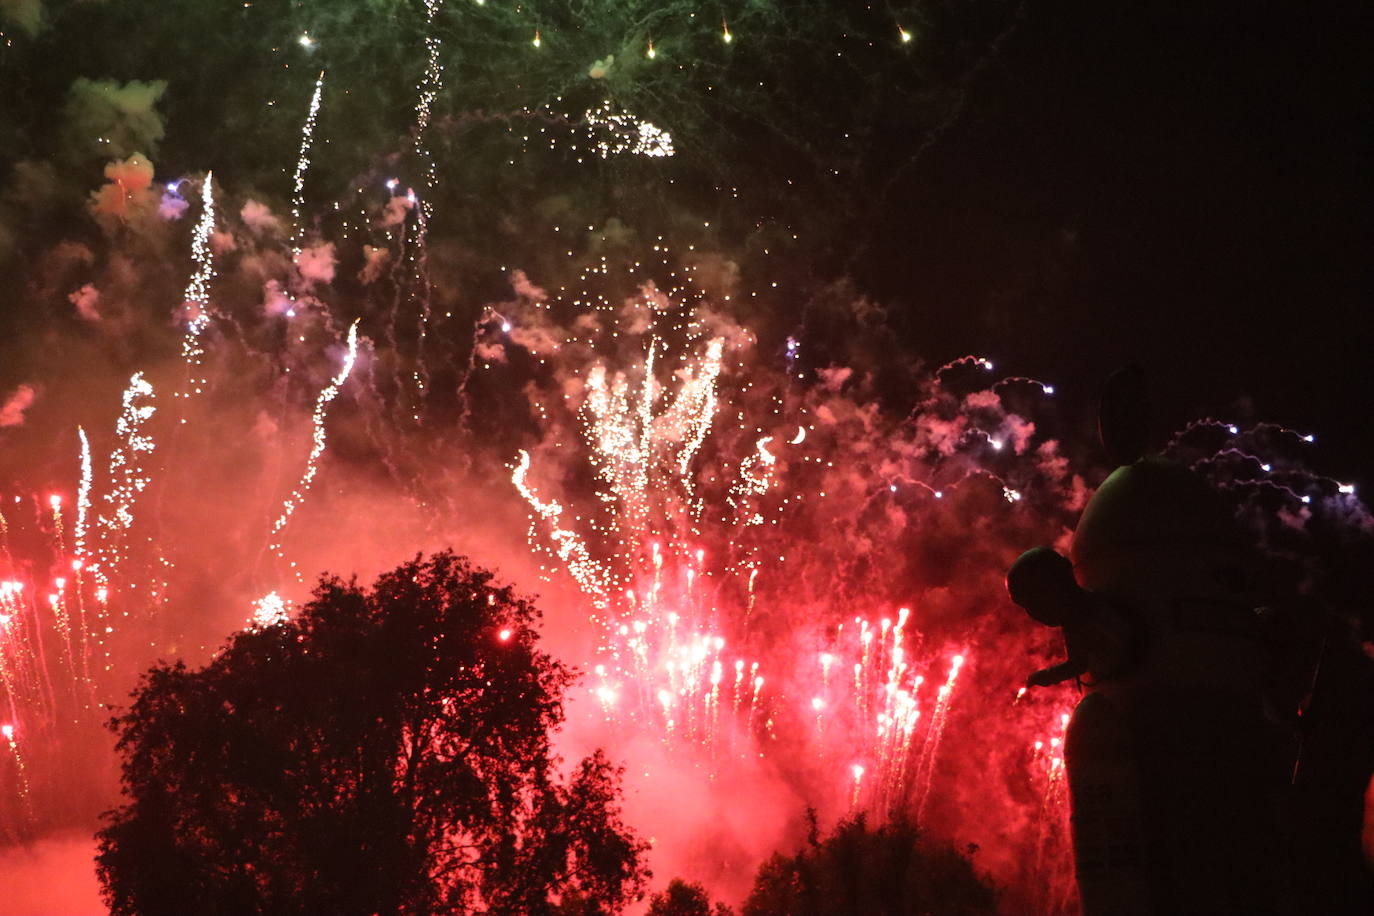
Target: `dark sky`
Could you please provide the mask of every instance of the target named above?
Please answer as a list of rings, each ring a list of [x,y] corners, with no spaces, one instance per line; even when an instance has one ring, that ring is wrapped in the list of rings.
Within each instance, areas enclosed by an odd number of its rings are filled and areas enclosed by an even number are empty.
[[[1243,421],[1273,420],[1317,433],[1318,465],[1328,472],[1370,479],[1369,291],[1368,26],[1354,4],[1074,3],[1029,3],[998,57],[974,79],[964,111],[895,190],[890,220],[865,266],[877,291],[900,315],[912,345],[938,352],[974,339],[1005,362],[1057,383],[1074,403],[1118,365],[1137,359],[1152,375],[1161,430],[1206,413]]]

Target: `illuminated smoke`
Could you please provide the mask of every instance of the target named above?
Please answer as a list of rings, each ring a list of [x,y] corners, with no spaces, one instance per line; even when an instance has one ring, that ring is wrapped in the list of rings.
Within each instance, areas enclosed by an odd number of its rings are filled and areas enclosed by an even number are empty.
[[[24,422],[26,412],[32,405],[35,399],[35,391],[31,385],[20,385],[0,406],[0,428],[18,426]]]

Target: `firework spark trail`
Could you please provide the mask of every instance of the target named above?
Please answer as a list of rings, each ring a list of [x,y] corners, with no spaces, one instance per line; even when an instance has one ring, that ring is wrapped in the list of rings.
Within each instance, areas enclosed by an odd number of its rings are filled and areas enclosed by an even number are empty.
[[[753,497],[760,497],[767,493],[773,485],[777,458],[768,448],[774,438],[770,436],[764,436],[755,443],[755,449],[740,465],[738,480],[727,501],[738,513],[738,523],[742,526],[762,526],[766,519],[754,506]]]
[[[690,546],[699,509],[693,498],[692,464],[713,423],[718,405],[715,389],[722,367],[724,340],[712,339],[676,372],[676,389],[662,387],[655,377],[662,342],[652,333],[637,382],[598,363],[587,374],[580,414],[602,500],[614,510],[597,530],[616,545],[610,562],[595,561],[584,537],[562,524],[563,505],[541,499],[528,484],[529,454],[522,452],[511,479],[532,510],[532,537],[543,522],[560,563],[599,610],[592,618],[602,629],[600,649],[607,657],[597,668],[602,684],[595,689],[608,714],[623,702],[626,681],[639,704],[625,715],[658,719],[667,735],[678,734],[720,753],[722,708],[739,710],[747,687],[742,674],[747,659],[725,655],[726,641],[711,622],[718,615],[703,584],[705,551]],[[633,559],[647,550],[649,563],[646,569]],[[738,672],[732,682],[724,676],[730,666]],[[750,713],[758,703],[759,679]]]
[[[80,455],[80,481],[77,498],[77,514],[74,531],[74,543],[75,555],[78,560],[85,560],[86,554],[87,519],[91,506],[90,496],[93,478],[93,473],[90,443],[84,428],[78,426],[77,432],[81,446]]]
[[[312,417],[312,448],[307,458],[304,472],[288,497],[283,500],[282,509],[271,528],[271,541],[267,549],[280,560],[284,560],[283,533],[293,515],[303,502],[318,472],[318,463],[326,448],[327,436],[325,423],[328,407],[338,394],[351,373],[357,356],[357,335],[358,321],[349,327],[346,343],[346,353],[343,363],[338,372],[317,397]],[[295,561],[290,561],[289,565],[299,582],[302,578]]]
[[[624,557],[641,551],[650,537],[649,520],[659,502],[690,505],[690,463],[706,438],[717,407],[714,388],[722,366],[723,340],[711,340],[700,360],[680,370],[681,385],[673,396],[664,396],[653,378],[659,343],[654,338],[646,351],[643,380],[636,389],[622,373],[609,378],[605,365],[593,366],[586,379],[586,396],[583,406],[584,430],[597,476],[607,487],[602,499],[617,509],[611,525]],[[633,569],[613,569],[593,559],[583,537],[559,523],[564,509],[558,501],[542,501],[527,483],[531,457],[522,450],[511,481],[539,518],[549,523],[558,556],[587,595],[600,607],[606,606],[613,591],[630,587]],[[661,582],[662,546],[655,540],[651,547],[656,585],[644,595],[651,608],[656,606]],[[687,552],[680,532],[670,538],[675,552]]]
[[[31,825],[35,819],[26,764],[15,737],[15,728],[13,724],[7,723],[0,727],[0,734],[4,737],[15,760],[18,768],[20,779],[20,793],[23,800],[26,813]]]
[[[135,519],[134,510],[139,498],[151,482],[151,475],[144,469],[144,461],[156,449],[156,442],[143,428],[157,410],[150,402],[155,396],[154,388],[143,376],[141,371],[132,376],[122,395],[122,410],[115,429],[117,442],[110,456],[108,466],[109,490],[104,494],[102,510],[97,513],[95,562],[91,564],[93,574],[102,590],[107,590],[119,567],[127,555],[127,537]]]
[[[1058,733],[1050,738],[1034,740],[1031,758],[1032,776],[1042,782],[1040,811],[1037,820],[1039,826],[1034,848],[1037,872],[1043,872],[1057,839],[1062,840],[1066,834],[1067,825],[1065,819],[1068,810],[1067,783],[1064,762],[1065,751],[1064,744],[1071,715],[1067,712],[1060,715]]]
[[[214,278],[214,252],[209,240],[214,229],[215,213],[213,190],[213,173],[207,173],[202,185],[202,212],[193,235],[192,256],[196,266],[185,290],[183,300],[186,327],[182,342],[182,355],[187,371],[187,391],[174,393],[174,398],[189,398],[200,393],[208,383],[202,373],[205,350],[201,338],[210,321],[211,316],[209,296],[210,285]],[[184,415],[180,422],[187,423]]]
[[[676,372],[676,391],[658,384],[655,371],[665,347],[651,329],[638,381],[596,362],[586,374],[580,411],[591,464],[604,488],[599,495],[614,511],[596,530],[610,534],[613,555],[606,561],[595,560],[585,539],[562,522],[566,511],[560,502],[541,499],[528,484],[531,456],[522,451],[511,479],[532,510],[531,536],[543,528],[561,565],[605,616],[593,619],[604,631],[595,691],[607,714],[658,715],[666,739],[676,735],[705,746],[717,757],[723,707],[737,720],[748,691],[747,735],[759,726],[764,680],[754,661],[745,680],[746,659],[724,655],[725,640],[713,630],[720,613],[699,586],[704,552],[689,545],[684,531],[699,532],[692,522],[693,462],[709,435],[719,408],[717,386],[722,366],[723,340],[716,338]],[[868,737],[865,762],[878,768],[871,784],[879,805],[896,804],[904,797],[909,757],[921,711],[916,695],[925,678],[912,675],[904,644],[909,609],[902,608],[895,624],[885,618],[877,628],[857,619],[853,694],[836,694],[829,687],[834,654],[822,653],[822,690],[808,696],[815,741],[825,749],[831,719],[840,715],[833,728],[857,714]],[[734,514],[726,522],[735,533],[766,524],[758,499],[774,488],[779,468],[774,436],[762,435],[741,462],[725,497]],[[922,760],[933,760],[950,689],[943,689]],[[747,583],[748,607],[752,611],[760,563],[752,558],[731,567]],[[640,710],[624,710],[627,695],[643,698]],[[634,559],[647,551],[650,566],[640,570]]]
[[[73,699],[79,699],[79,687],[78,664],[71,632],[71,624],[66,606],[64,590],[65,580],[59,580],[62,584],[58,586],[58,590],[48,594],[48,603],[54,619],[54,628],[61,639],[62,654],[60,658],[64,668],[72,674],[70,683]]]
[[[576,532],[562,526],[561,521],[564,509],[558,501],[542,501],[526,481],[532,461],[528,452],[520,450],[518,462],[512,472],[512,481],[517,490],[532,508],[536,516],[549,524],[549,536],[556,545],[557,555],[577,583],[599,608],[605,608],[611,583],[609,574],[592,558],[581,537]]]
[[[813,736],[822,756],[827,756],[836,742],[827,740],[819,713],[823,709],[834,721],[833,728],[839,733],[855,736],[841,747],[851,761],[850,772],[857,765],[865,778],[853,780],[867,787],[867,794],[854,797],[882,817],[900,810],[908,801],[914,783],[929,778],[928,769],[936,751],[950,698],[951,680],[938,690],[935,714],[930,718],[916,766],[912,762],[912,753],[918,746],[918,726],[923,723],[920,696],[926,680],[907,659],[909,608],[900,608],[895,621],[884,617],[877,624],[855,617],[852,628],[841,623],[831,644],[816,657],[821,673],[819,691],[811,702],[817,714]],[[846,676],[831,678],[836,671],[849,672]]]
[[[157,410],[153,405],[139,403],[144,399],[150,400],[156,395],[153,388],[139,371],[133,375],[122,396],[122,410],[115,429],[117,443],[111,453],[108,464],[109,489],[104,496],[104,508],[96,517],[97,541],[96,562],[92,568],[101,586],[107,586],[125,556],[125,540],[134,520],[134,505],[151,480],[143,465],[143,458],[156,448],[155,440],[143,432],[143,426]]]
[[[81,668],[81,677],[89,692],[95,688],[90,669],[90,637],[89,624],[85,601],[85,592],[83,576],[84,563],[78,559],[73,559],[71,565],[75,581],[72,591],[75,597],[77,613],[77,631],[79,638],[79,653]]]
[[[918,822],[923,815],[929,797],[931,784],[941,741],[956,680],[964,661],[964,655],[955,655],[951,661],[948,678],[939,690],[937,703],[930,722],[913,782],[916,794],[915,808]]]
[[[850,810],[857,810],[860,806],[862,796],[862,779],[865,772],[865,767],[861,764],[853,764],[850,769],[853,780],[853,784],[850,802]]]
[[[86,543],[88,515],[91,507],[90,496],[93,478],[93,472],[90,443],[84,429],[78,425],[78,436],[81,444],[80,457],[80,482],[78,488],[76,504],[76,517],[73,536],[74,556],[71,565],[75,579],[75,591],[77,598],[81,639],[82,672],[89,689],[95,685],[90,672],[90,638],[85,603],[84,573],[86,569]],[[97,625],[104,626],[103,618],[98,618]]]
[[[19,631],[22,625],[22,610],[14,606],[14,591],[18,583],[11,581],[0,582],[0,682],[5,686],[12,721],[19,721],[19,714],[16,683],[21,673],[13,670],[13,666],[22,664],[22,637]],[[12,654],[14,658],[13,664],[9,659]]]
[[[54,542],[59,557],[64,556],[66,552],[64,524],[62,512],[63,498],[58,494],[52,494],[48,499],[53,521]]]
[[[886,617],[880,622],[879,665],[885,650],[889,660],[888,671],[882,686],[882,711],[878,716],[878,737],[879,787],[882,793],[878,800],[879,810],[886,810],[904,795],[909,755],[920,714],[918,692],[925,680],[920,674],[908,681],[906,677],[909,665],[905,660],[904,628],[910,613],[909,608],[900,608],[895,626]],[[891,630],[891,649],[886,649],[885,637]]]
[[[304,189],[305,179],[311,163],[311,151],[316,121],[320,107],[325,76],[325,71],[321,70],[315,84],[307,115],[302,128],[302,137],[293,177],[292,201],[291,205],[292,223],[291,250],[293,258],[298,258],[302,251],[302,240],[305,232],[302,217],[304,206]]]
[[[42,636],[43,628],[36,603],[28,597],[31,592],[20,580],[0,581],[0,617],[6,618],[0,628],[4,639],[0,646],[0,653],[8,653],[8,660],[3,671],[11,698],[12,712],[16,721],[21,717],[14,709],[16,692],[23,688],[23,695],[29,698],[29,702],[23,704],[33,717],[50,724],[56,712],[56,696],[47,665]]]
[[[586,435],[592,448],[592,462],[619,508],[615,524],[621,536],[631,538],[624,545],[630,551],[641,549],[647,521],[656,503],[675,502],[692,509],[691,465],[707,437],[718,409],[716,387],[722,368],[724,340],[711,339],[700,358],[687,364],[679,372],[680,385],[671,397],[662,394],[653,374],[660,343],[656,337],[651,339],[644,363],[644,376],[636,398],[629,380],[619,373],[608,382],[606,366],[598,363],[587,376]],[[679,534],[674,534],[671,546],[678,550],[687,549]]]
[[[65,663],[74,676],[73,687],[78,666],[77,652],[73,638],[71,622],[66,601],[66,578],[59,578],[54,581],[55,591],[49,594],[48,602],[54,617],[56,629],[61,639]],[[54,494],[48,498],[53,524],[53,537],[56,556],[60,558],[66,555],[61,495]]]
[[[416,211],[416,231],[414,251],[407,259],[413,268],[410,284],[417,307],[417,338],[414,370],[412,376],[417,396],[416,408],[412,415],[413,421],[420,422],[419,406],[428,389],[429,376],[424,360],[424,356],[431,318],[431,289],[427,266],[427,245],[428,227],[433,215],[433,201],[437,186],[437,171],[434,157],[425,140],[432,116],[431,106],[442,86],[443,65],[440,60],[442,40],[434,34],[434,19],[443,7],[443,0],[425,0],[425,33],[426,66],[417,93],[413,147],[422,164],[425,192],[417,201],[412,191],[409,197]]]

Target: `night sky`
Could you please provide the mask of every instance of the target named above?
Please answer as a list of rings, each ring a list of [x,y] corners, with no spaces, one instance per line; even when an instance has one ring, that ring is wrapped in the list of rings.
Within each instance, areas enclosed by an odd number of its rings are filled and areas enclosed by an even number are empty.
[[[1161,427],[1176,428],[1195,416],[1271,420],[1317,432],[1322,457],[1335,472],[1369,477],[1370,425],[1358,419],[1374,397],[1368,365],[1369,301],[1368,62],[1361,50],[1369,21],[1352,4],[1030,4],[999,59],[973,80],[967,110],[894,190],[894,207],[866,262],[882,301],[901,304],[902,329],[916,347],[978,347],[1077,392],[1093,389],[1115,367],[1136,360],[1152,375]]]

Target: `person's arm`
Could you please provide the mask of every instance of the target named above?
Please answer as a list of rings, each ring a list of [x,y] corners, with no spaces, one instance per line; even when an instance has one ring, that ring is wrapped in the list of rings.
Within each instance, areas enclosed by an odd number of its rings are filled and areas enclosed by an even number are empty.
[[[1056,665],[1035,672],[1028,677],[1026,687],[1048,687],[1064,681],[1082,676],[1088,669],[1086,662],[1078,660],[1071,655],[1068,659]]]

